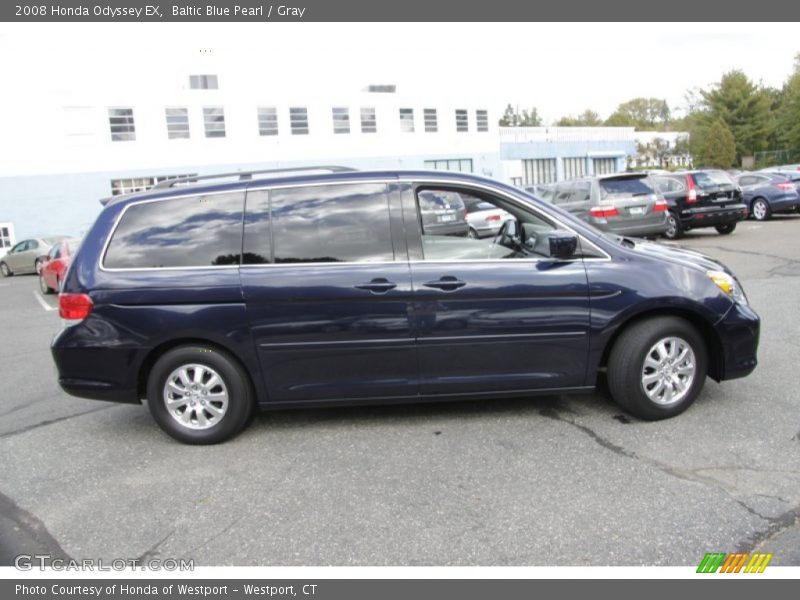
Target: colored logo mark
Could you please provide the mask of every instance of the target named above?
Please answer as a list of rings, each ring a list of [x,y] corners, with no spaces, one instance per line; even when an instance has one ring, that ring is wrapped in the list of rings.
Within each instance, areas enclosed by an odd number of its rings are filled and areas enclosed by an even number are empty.
[[[707,553],[700,563],[697,569],[696,573],[737,573],[741,572],[746,573],[763,573],[773,556],[771,553],[736,553],[732,554],[720,553]]]

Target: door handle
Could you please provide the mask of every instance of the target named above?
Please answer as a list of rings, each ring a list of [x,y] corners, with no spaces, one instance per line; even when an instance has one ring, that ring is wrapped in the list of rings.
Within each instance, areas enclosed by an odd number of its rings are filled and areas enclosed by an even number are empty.
[[[397,284],[391,282],[384,278],[376,278],[367,283],[356,285],[355,288],[368,291],[374,294],[380,294],[385,293],[397,287]]]
[[[444,291],[454,291],[466,285],[466,283],[452,276],[445,276],[435,281],[430,281],[423,284],[426,287],[440,289]]]

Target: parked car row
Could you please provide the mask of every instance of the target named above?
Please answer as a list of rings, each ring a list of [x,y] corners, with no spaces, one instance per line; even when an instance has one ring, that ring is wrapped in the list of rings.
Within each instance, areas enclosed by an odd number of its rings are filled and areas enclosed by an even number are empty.
[[[583,177],[551,184],[527,187],[526,191],[575,215],[602,230],[630,237],[655,237],[661,235],[668,239],[677,239],[690,229],[713,227],[723,236],[735,231],[738,222],[749,217],[762,221],[777,213],[800,212],[800,170],[794,164],[754,172],[739,172],[735,175],[718,169],[704,169],[673,172],[653,172],[621,173]]]
[[[61,236],[41,238],[35,238],[23,240],[14,245],[8,253],[0,259],[0,273],[4,278],[19,274],[34,273],[38,274],[40,290],[44,294],[48,294],[58,291],[63,280],[72,257],[75,253],[80,243],[80,239]]]

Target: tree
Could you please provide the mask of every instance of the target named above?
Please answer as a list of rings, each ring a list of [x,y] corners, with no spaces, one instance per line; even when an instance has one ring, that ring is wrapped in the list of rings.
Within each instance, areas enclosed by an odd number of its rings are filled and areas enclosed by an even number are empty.
[[[708,131],[706,142],[706,149],[702,162],[705,166],[727,169],[733,166],[737,157],[735,138],[733,132],[720,118],[713,122]]]
[[[610,115],[605,124],[609,126],[623,126],[634,127],[638,130],[664,130],[670,122],[671,114],[666,100],[654,98],[647,98],[639,97],[620,104],[615,111]]]
[[[510,127],[519,127],[524,126],[537,127],[542,125],[542,120],[538,113],[538,110],[533,106],[529,112],[526,108],[521,113],[510,104],[508,104],[504,112],[503,116],[499,121],[499,126]]]
[[[800,147],[800,53],[795,58],[795,67],[794,71],[785,84],[782,91],[782,101],[778,110],[777,125],[778,139],[787,149],[797,151]]]
[[[752,155],[757,151],[765,149],[773,125],[770,112],[773,100],[768,92],[750,81],[743,72],[735,70],[724,74],[719,83],[707,91],[701,91],[706,115],[706,122],[710,128],[716,120],[721,120],[733,134],[735,140],[736,158]]]
[[[556,122],[556,126],[587,126],[591,127],[602,126],[603,122],[595,111],[594,111],[588,109],[576,117],[568,116],[563,117]]]

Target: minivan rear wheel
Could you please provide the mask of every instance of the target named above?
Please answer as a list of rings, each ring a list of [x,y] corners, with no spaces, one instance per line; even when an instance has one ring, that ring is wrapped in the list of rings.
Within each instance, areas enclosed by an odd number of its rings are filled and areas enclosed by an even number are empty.
[[[228,355],[216,348],[197,345],[188,345],[175,348],[167,352],[158,359],[150,371],[147,388],[148,407],[158,425],[173,438],[188,444],[215,444],[231,438],[245,426],[253,410],[253,394],[246,374],[240,365]]]
[[[646,420],[657,420],[671,417],[681,413],[693,403],[703,387],[707,372],[707,352],[702,338],[694,327],[687,321],[677,317],[665,316],[648,319],[632,325],[619,336],[609,356],[608,367],[608,380],[609,390],[615,401],[633,415]]]

